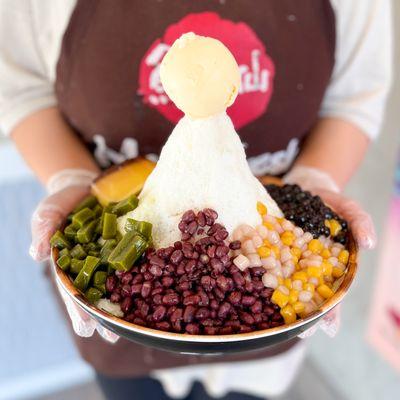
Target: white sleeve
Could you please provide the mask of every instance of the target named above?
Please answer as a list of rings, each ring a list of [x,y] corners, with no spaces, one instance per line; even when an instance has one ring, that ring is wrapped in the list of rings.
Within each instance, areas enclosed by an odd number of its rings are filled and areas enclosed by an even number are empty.
[[[391,84],[392,54],[392,25],[391,0],[330,0],[336,14],[336,39],[335,64],[332,76],[321,106],[319,116],[324,117],[338,117],[353,123],[372,139],[378,135],[383,118],[387,95]]]
[[[62,36],[74,6],[76,0],[0,0],[0,132],[6,135],[10,134],[14,127],[26,117],[38,110],[52,106],[56,104],[54,89],[55,68],[58,57]]]

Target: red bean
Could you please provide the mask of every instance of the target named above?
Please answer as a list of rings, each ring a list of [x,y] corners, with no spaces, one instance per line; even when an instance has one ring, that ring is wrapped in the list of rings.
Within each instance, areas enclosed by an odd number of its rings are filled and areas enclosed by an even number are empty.
[[[209,318],[210,312],[206,307],[200,307],[197,311],[195,315],[196,319],[200,320],[204,320],[208,318]]]
[[[150,307],[149,306],[147,303],[143,302],[144,303],[140,306],[140,310],[139,310],[141,315],[143,316],[141,317],[146,317],[148,315]]]
[[[217,258],[213,258],[210,260],[210,264],[212,268],[214,273],[219,275],[220,274],[224,271],[224,267],[222,262],[218,259]]]
[[[137,325],[144,326],[146,325],[145,321],[141,318],[138,317],[134,318],[132,322]]]
[[[123,285],[121,289],[121,293],[122,297],[127,298],[125,297],[130,297],[131,295],[131,289],[130,285],[126,284],[127,285]]]
[[[226,292],[229,288],[229,283],[226,277],[222,275],[221,275],[216,279],[216,283],[219,288],[223,291]]]
[[[171,293],[163,296],[162,300],[163,304],[168,305],[166,306],[171,306],[179,304],[180,300],[179,295],[176,293]]]
[[[254,319],[249,313],[245,312],[240,312],[239,314],[241,321],[247,325],[253,325],[254,323]]]
[[[150,281],[145,281],[142,286],[141,291],[141,295],[143,298],[147,298],[150,294],[151,293],[152,285]]]
[[[164,287],[160,286],[155,288],[151,291],[151,296],[154,296],[163,292],[163,288]]]
[[[200,333],[200,329],[198,325],[193,323],[190,323],[186,325],[186,329],[185,327],[187,333],[190,334],[196,335]]]
[[[140,273],[133,277],[132,281],[132,285],[135,284],[142,283],[144,279],[143,280],[143,275]]]
[[[187,210],[182,216],[181,220],[186,223],[190,222],[195,220],[196,216],[193,210]]]
[[[142,289],[142,284],[140,283],[136,284],[135,284],[131,286],[131,295],[134,295],[140,293]]]
[[[211,276],[205,275],[206,276],[202,276],[200,282],[205,291],[208,292],[212,290],[215,285],[215,281]]]
[[[273,315],[275,311],[273,307],[271,306],[273,305],[265,305],[263,309],[263,313],[268,317],[272,316]]]
[[[197,220],[198,224],[200,227],[204,227],[206,224],[206,218],[204,212],[200,211],[197,216]]]
[[[163,272],[161,267],[157,265],[151,265],[149,269],[149,272],[155,276],[157,277],[161,276]]]
[[[219,334],[224,335],[228,335],[233,333],[233,328],[230,326],[225,326],[221,328],[220,327]]]
[[[115,289],[118,283],[117,277],[114,275],[110,275],[112,276],[108,276],[106,280],[106,284],[105,284],[107,292],[113,292]]]
[[[174,248],[178,250],[182,249],[182,242],[178,241],[177,240],[174,244]]]
[[[174,323],[183,318],[183,310],[180,308],[176,308],[172,314],[170,315],[170,319],[172,323]]]
[[[200,296],[199,306],[208,306],[209,304],[209,299],[207,295],[203,290],[199,290],[198,292],[199,298]]]
[[[229,235],[229,234],[226,229],[221,229],[217,231],[214,236],[217,240],[221,240],[221,241],[226,239]]]
[[[241,287],[245,285],[245,280],[240,272],[235,272],[237,273],[233,273],[232,276],[234,282],[236,286]]]
[[[189,305],[185,307],[183,315],[183,319],[185,323],[191,323],[193,320],[195,315],[196,309],[193,305]]]
[[[268,298],[268,299],[272,296],[274,289],[270,288],[264,288],[260,294],[260,296],[264,298]]]
[[[260,277],[264,275],[265,271],[266,270],[262,267],[253,267],[252,269],[251,267],[251,272],[253,275],[254,276]]]
[[[185,267],[185,271],[188,273],[193,273],[196,267],[196,262],[195,260],[191,260],[189,261],[188,261]]]
[[[152,300],[155,305],[159,305],[162,304],[162,297],[164,297],[160,294],[155,294],[157,295],[154,295]]]
[[[182,292],[186,291],[190,289],[191,285],[189,281],[183,281],[178,284],[177,290],[182,291]]]
[[[184,298],[183,300],[183,304],[186,305],[198,305],[200,301],[200,296],[196,294],[194,295],[190,295]]]
[[[218,332],[218,328],[210,326],[206,326],[205,328],[204,326],[204,333],[207,335],[216,335]]]
[[[240,304],[241,304],[242,294],[238,291],[234,291],[233,293],[232,291],[228,297],[229,302],[233,305],[236,306]]]
[[[166,331],[168,331],[170,328],[170,323],[166,321],[161,321],[163,322],[156,322],[154,325],[155,328],[159,330]]]
[[[196,233],[198,226],[197,222],[195,221],[191,221],[193,222],[190,222],[187,228],[187,233],[191,235],[192,236]]]
[[[172,264],[178,265],[181,261],[183,258],[183,254],[182,250],[176,249],[171,255],[170,260]]]
[[[172,286],[174,282],[174,280],[173,278],[168,276],[164,276],[161,280],[162,286],[167,288]]]
[[[166,310],[165,306],[159,305],[161,306],[156,307],[153,313],[153,317],[152,315],[153,320],[157,322],[161,321],[165,317],[166,313],[167,310]]]
[[[226,302],[225,302],[223,303],[222,303],[218,310],[218,317],[221,318],[226,318],[228,315],[231,309],[231,307],[230,303]]]
[[[124,284],[128,284],[132,281],[133,277],[133,275],[132,274],[128,272],[129,273],[125,273],[121,278],[121,283]]]
[[[124,314],[127,314],[130,310],[132,308],[133,302],[131,298],[129,297],[125,297],[121,303],[121,309]]]
[[[235,250],[239,250],[241,247],[241,241],[237,240],[232,242],[231,242],[229,246],[230,249]]]
[[[257,313],[261,313],[262,311],[262,302],[260,300],[256,300],[258,301],[255,301],[253,305],[251,307],[251,311],[253,314]]]
[[[239,333],[248,333],[252,331],[252,328],[248,326],[244,325],[241,325],[239,329]]]
[[[242,305],[246,307],[250,307],[251,306],[256,302],[256,298],[254,296],[246,295],[242,297]]]

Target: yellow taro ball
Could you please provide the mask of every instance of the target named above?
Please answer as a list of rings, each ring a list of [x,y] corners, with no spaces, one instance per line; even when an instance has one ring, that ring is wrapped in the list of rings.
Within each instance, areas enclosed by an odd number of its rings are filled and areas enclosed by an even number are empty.
[[[284,283],[283,283],[285,287],[287,287],[289,289],[293,288],[292,287],[292,282],[290,278],[285,278],[284,281]]]
[[[326,261],[323,261],[322,266],[322,271],[324,276],[331,276],[333,271],[333,265],[330,263]]]
[[[308,249],[313,253],[319,254],[323,248],[323,246],[321,242],[317,239],[312,239],[308,244]]]
[[[263,225],[270,230],[274,230],[274,225],[270,222],[266,221],[268,222],[263,222]]]
[[[331,257],[331,254],[329,250],[330,249],[324,248],[321,253],[321,255],[322,257],[327,259],[327,258]]]
[[[307,269],[307,273],[310,277],[314,277],[319,278],[322,274],[322,269],[319,267],[308,267]]]
[[[338,261],[344,264],[345,266],[348,262],[349,256],[349,252],[346,250],[341,250],[338,256]]]
[[[343,272],[340,268],[336,267],[333,267],[332,271],[332,275],[334,278],[338,278],[342,276],[344,272],[344,270]]]
[[[293,304],[293,308],[296,313],[296,314],[300,314],[300,313],[304,312],[305,308],[304,303],[303,303],[299,301],[297,301],[297,302]]]
[[[267,214],[267,208],[263,203],[259,202],[257,202],[257,210],[260,215],[262,215],[262,216]]]
[[[283,244],[287,246],[291,246],[292,245],[295,238],[293,232],[289,231],[285,231],[281,236],[281,240]]]
[[[309,291],[310,293],[314,293],[315,288],[313,284],[309,283],[305,283],[303,286],[303,290]]]
[[[323,285],[318,286],[317,291],[319,295],[326,299],[327,299],[333,296],[334,292],[325,284],[321,284]]]
[[[298,298],[298,296],[299,292],[297,290],[293,289],[291,289],[289,293],[289,303],[293,305],[294,304],[297,302]]]
[[[284,318],[285,324],[289,324],[295,322],[297,318],[296,316],[296,312],[295,311],[291,305],[288,305],[283,308],[282,308],[280,312],[283,318]]]
[[[297,259],[299,259],[302,253],[301,249],[297,247],[294,247],[290,249],[291,252],[293,256],[297,257]]]
[[[257,250],[258,255],[262,258],[266,258],[270,256],[271,252],[270,248],[263,246],[261,248],[260,246]]]
[[[292,276],[292,279],[295,280],[300,280],[304,283],[307,283],[308,279],[306,272],[302,271],[297,271],[299,272],[295,272]]]
[[[337,220],[333,219],[332,218],[329,222],[329,224],[330,232],[331,236],[336,236],[341,230],[342,229],[340,224]]]
[[[278,246],[274,245],[271,248],[274,253],[275,257],[278,258],[279,258],[280,254],[280,248]]]
[[[287,305],[287,304],[289,300],[289,296],[283,293],[279,290],[278,289],[274,291],[272,297],[271,296],[271,301],[276,304],[281,308],[282,308]]]

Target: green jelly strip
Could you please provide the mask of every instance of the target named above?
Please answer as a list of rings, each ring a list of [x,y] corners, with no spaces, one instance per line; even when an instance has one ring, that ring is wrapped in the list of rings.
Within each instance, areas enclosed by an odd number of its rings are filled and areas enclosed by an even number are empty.
[[[57,264],[63,271],[67,271],[68,270],[70,266],[71,260],[70,256],[66,255],[63,255],[57,259]]]
[[[117,216],[114,214],[106,212],[104,215],[103,220],[102,233],[102,237],[105,239],[110,239],[114,238],[117,232]]]
[[[70,252],[71,256],[72,257],[77,259],[82,260],[88,255],[81,244],[77,244],[72,248]]]
[[[103,207],[99,204],[97,204],[93,209],[93,211],[95,215],[95,217],[101,217],[103,211]]]
[[[77,240],[81,243],[87,243],[91,242],[95,234],[95,230],[97,225],[98,220],[94,220],[89,222],[80,228],[77,232]]]
[[[106,241],[106,242],[103,246],[100,252],[101,264],[104,265],[109,265],[108,263],[108,259],[112,251],[113,251],[117,244],[117,241],[114,239],[110,239]]]
[[[58,256],[60,257],[65,255],[69,256],[70,254],[69,250],[67,248],[63,248],[65,249],[60,250]]]
[[[50,240],[50,244],[52,247],[56,247],[60,250],[64,249],[65,248],[70,249],[71,247],[71,243],[70,243],[62,232],[58,230],[55,233]]]
[[[107,277],[107,272],[103,271],[96,271],[93,277],[93,283],[96,287],[99,285],[105,284]]]
[[[127,198],[119,202],[112,207],[112,213],[117,214],[115,215],[119,216],[123,215],[137,208],[139,202],[138,198],[134,195],[132,195]]]
[[[141,235],[134,231],[125,234],[121,240],[117,245],[110,255],[108,261],[114,269],[125,271],[129,271],[132,267],[134,263],[143,253],[147,249],[148,244],[147,240]]]
[[[94,219],[95,215],[94,212],[90,209],[86,207],[81,210],[75,214],[73,215],[72,220],[73,225],[79,228],[81,228],[90,221]]]
[[[83,268],[84,262],[83,260],[75,259],[73,258],[71,261],[70,269],[70,273],[77,275],[78,275],[82,268]]]
[[[82,210],[82,209],[87,208],[91,209],[98,205],[98,203],[97,198],[93,195],[89,195],[80,202],[74,209],[72,213],[73,214],[75,214]]]
[[[100,259],[96,257],[90,256],[88,256],[85,260],[84,264],[82,268],[77,276],[74,281],[74,286],[81,290],[82,291],[86,290],[95,271],[98,265],[99,265]]]
[[[95,303],[102,298],[103,294],[103,292],[97,288],[93,287],[90,287],[90,288],[86,290],[85,295],[88,301],[93,304]]]
[[[148,222],[144,221],[140,221],[129,218],[128,217],[125,227],[125,231],[127,232],[134,231],[138,232],[143,235],[146,239],[150,240],[151,239],[152,229],[152,224]]]
[[[73,241],[76,239],[77,228],[73,225],[71,224],[67,226],[66,226],[64,230],[64,234],[68,240]]]

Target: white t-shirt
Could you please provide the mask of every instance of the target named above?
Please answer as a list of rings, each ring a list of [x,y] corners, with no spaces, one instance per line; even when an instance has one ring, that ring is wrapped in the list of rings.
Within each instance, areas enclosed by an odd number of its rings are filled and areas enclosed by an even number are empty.
[[[390,86],[392,61],[391,0],[331,0],[336,16],[336,45],[334,70],[320,109],[320,116],[341,118],[353,123],[372,139],[378,135],[383,116],[386,97]],[[55,69],[59,54],[62,37],[75,4],[76,0],[0,0],[0,130],[7,136],[22,119],[39,110],[57,104],[54,92]],[[154,376],[161,380],[169,395],[182,396],[187,392],[193,380],[202,380],[209,392],[215,395],[222,395],[230,390],[238,390],[262,396],[278,395],[288,386],[304,354],[304,346],[299,345],[285,354],[273,358],[242,363],[206,365],[153,372]]]

